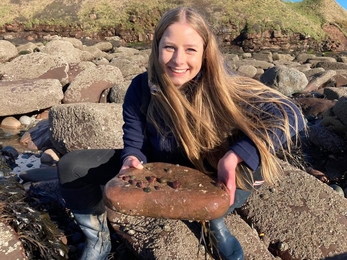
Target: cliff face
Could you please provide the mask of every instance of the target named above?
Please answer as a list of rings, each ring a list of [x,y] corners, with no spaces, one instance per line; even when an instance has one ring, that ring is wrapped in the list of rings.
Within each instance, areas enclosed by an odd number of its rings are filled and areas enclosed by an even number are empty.
[[[264,49],[291,51],[297,50],[304,51],[347,51],[347,11],[338,5],[335,0],[304,0],[300,3],[291,3],[280,0],[230,0],[226,2],[221,0],[184,0],[180,1],[150,0],[144,3],[140,0],[109,0],[95,1],[83,0],[79,1],[71,0],[46,0],[44,4],[39,0],[24,1],[2,0],[0,7],[0,38],[10,34],[17,38],[39,39],[48,34],[57,34],[62,36],[79,38],[90,37],[96,40],[101,40],[107,37],[118,36],[122,38],[125,43],[131,44],[140,42],[144,43],[149,42],[152,38],[154,27],[163,12],[169,8],[180,5],[193,6],[205,15],[214,29],[222,46],[226,48],[240,47],[245,51],[258,51]]]

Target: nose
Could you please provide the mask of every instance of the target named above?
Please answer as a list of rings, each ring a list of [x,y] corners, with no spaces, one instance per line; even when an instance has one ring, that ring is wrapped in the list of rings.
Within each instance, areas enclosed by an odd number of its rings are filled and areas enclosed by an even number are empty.
[[[184,51],[179,49],[176,49],[172,57],[172,62],[176,65],[180,65],[184,63],[185,55]]]

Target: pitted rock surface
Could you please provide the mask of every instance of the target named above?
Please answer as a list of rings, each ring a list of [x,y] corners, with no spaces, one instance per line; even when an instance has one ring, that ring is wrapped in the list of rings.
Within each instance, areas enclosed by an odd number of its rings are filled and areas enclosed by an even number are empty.
[[[121,175],[117,175],[105,185],[104,194],[104,200],[107,207],[127,215],[141,216],[159,218],[190,220],[208,220],[222,217],[229,208],[230,204],[230,197],[224,184],[219,181],[215,176],[205,174],[197,170],[188,167],[166,163],[157,163],[145,163],[143,169],[130,168],[123,171]]]
[[[346,199],[341,196],[331,188],[312,176],[286,163],[281,163],[286,173],[275,186],[270,187],[266,184],[259,190],[253,193],[246,203],[242,208],[241,215],[245,220],[257,230],[264,233],[268,237],[273,249],[277,249],[277,254],[283,259],[326,259],[333,256],[337,259],[346,259],[347,245],[347,241],[340,238],[347,237],[347,218]],[[286,248],[278,247],[282,243],[286,243]]]
[[[123,143],[122,139],[123,133],[122,129],[123,121],[121,104],[111,103],[106,104],[82,103],[72,104],[58,105],[51,108],[49,116],[49,122],[50,126],[49,131],[50,139],[55,148],[62,154],[78,149],[109,148],[123,148]]]

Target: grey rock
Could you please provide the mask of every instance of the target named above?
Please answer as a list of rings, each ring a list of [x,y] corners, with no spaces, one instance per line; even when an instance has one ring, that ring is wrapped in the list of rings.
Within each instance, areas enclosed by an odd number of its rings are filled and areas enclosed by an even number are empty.
[[[335,256],[335,259],[343,259],[347,250],[347,241],[340,238],[347,236],[347,229],[345,199],[327,185],[310,175],[286,163],[281,163],[285,173],[276,185],[271,187],[266,184],[259,190],[253,193],[242,210],[241,216],[247,219],[247,222],[257,230],[263,231],[274,244],[277,241],[286,241],[288,248],[282,255],[287,255],[288,259],[328,259],[329,256]]]
[[[113,46],[111,42],[105,41],[101,41],[103,42],[99,42],[93,45],[93,46],[98,48],[99,49],[104,52],[108,52],[112,50],[113,48]]]
[[[83,51],[85,51],[92,55],[93,59],[97,58],[101,58],[106,56],[107,55],[106,53],[102,51],[98,48],[94,46],[83,46],[82,52]]]
[[[308,59],[306,62],[306,63],[310,63],[312,66],[316,66],[317,63],[322,62],[337,62],[337,60],[335,58],[331,57],[324,57],[316,56],[318,57],[313,57]]]
[[[272,55],[273,60],[276,61],[274,60],[287,61],[292,61],[296,58],[294,56],[290,54],[274,53]]]
[[[244,59],[242,60],[237,61],[233,61],[227,60],[226,62],[229,67],[231,67],[231,68],[235,66],[236,68],[242,65],[251,65],[257,68],[263,69],[266,70],[270,68],[274,67],[274,64],[270,62],[257,60],[253,59]]]
[[[9,61],[11,59],[17,56],[18,55],[18,51],[15,45],[8,41],[4,40],[0,40],[0,63]]]
[[[338,134],[328,130],[323,124],[317,122],[317,123],[309,127],[308,132],[309,139],[311,143],[317,147],[319,147],[324,150],[334,154],[338,154],[342,153],[346,146],[346,144],[343,140],[343,138],[338,135]]]
[[[146,70],[145,67],[144,67],[133,61],[128,58],[124,57],[117,57],[119,58],[114,58],[110,61],[110,65],[112,65],[120,69],[125,80],[126,79],[130,79],[137,75],[138,74],[143,72]]]
[[[263,75],[261,76],[260,81],[269,86],[277,90],[286,96],[290,96],[295,93],[302,92],[306,86],[308,82],[307,78],[306,78],[305,74],[293,68],[288,68],[284,66],[276,66],[265,71]]]
[[[41,51],[48,54],[62,56],[69,63],[77,63],[81,61],[80,50],[74,47],[72,43],[67,41],[61,40],[51,40],[53,41],[49,41]]]
[[[124,97],[129,86],[131,82],[130,80],[114,85],[111,89],[109,95],[109,100],[110,102],[119,103],[123,104]]]
[[[256,75],[258,71],[256,70],[258,69],[251,65],[242,65],[238,67],[237,71],[242,73],[243,74],[247,75],[247,76],[252,78]]]
[[[20,54],[24,54],[33,53],[36,49],[37,51],[38,46],[39,45],[32,42],[27,42],[29,43],[22,44],[18,46],[17,47],[18,53]]]
[[[51,108],[49,116],[50,128],[50,138],[55,149],[62,154],[79,149],[106,148],[123,148],[123,143],[122,138],[123,134],[122,127],[123,123],[122,112],[122,105],[114,103],[100,104],[102,103],[78,103],[74,104],[57,105]]]
[[[295,60],[301,63],[305,63],[307,60],[316,58],[316,55],[314,54],[302,53],[298,53],[300,54],[296,55]]]
[[[62,57],[55,55],[51,55],[38,52],[19,56],[11,61],[5,64],[0,68],[0,72],[3,76],[1,81],[12,81],[28,79],[46,78],[57,79],[64,85],[68,82],[68,62]]]
[[[311,78],[315,76],[317,74],[321,73],[325,71],[324,68],[320,67],[321,68],[314,68],[304,71],[305,76],[309,79],[307,80],[311,80]]]
[[[1,98],[0,101],[1,110],[0,111],[0,116],[4,116],[18,114],[23,114],[51,107],[60,103],[64,96],[62,90],[62,86],[58,79],[34,79],[30,80],[21,81],[5,82],[0,82],[0,96],[5,98]]]
[[[268,51],[260,51],[262,52],[257,52],[253,53],[252,57],[257,60],[269,62],[273,62],[273,57],[272,52]]]
[[[326,61],[322,62],[318,62],[316,65],[316,67],[321,67],[325,69],[326,70],[339,70],[337,69],[347,70],[347,65],[346,63],[336,62],[331,62]]]
[[[342,122],[342,124],[346,126],[346,131],[345,131],[347,134],[347,112],[346,114],[347,108],[347,97],[344,96],[344,97],[339,98],[339,99],[335,105],[332,109],[332,111],[334,114],[334,116]]]
[[[305,92],[308,92],[316,90],[320,88],[334,76],[336,75],[336,72],[333,70],[327,70],[320,73],[315,74],[311,79],[305,88]]]
[[[80,50],[84,49],[83,48],[83,44],[81,40],[75,38],[67,37],[62,37],[61,40],[69,42],[76,48]]]

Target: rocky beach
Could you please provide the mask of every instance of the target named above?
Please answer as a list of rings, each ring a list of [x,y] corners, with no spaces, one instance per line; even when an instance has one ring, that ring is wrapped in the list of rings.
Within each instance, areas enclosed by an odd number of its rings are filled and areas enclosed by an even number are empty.
[[[2,157],[1,172],[2,215],[11,216],[1,218],[0,256],[9,259],[77,259],[83,244],[83,236],[61,198],[58,191],[56,165],[63,154],[78,149],[122,147],[122,100],[132,78],[145,70],[150,51],[144,47],[125,47],[121,39],[114,36],[87,45],[80,39],[47,34],[42,41],[16,41],[8,35],[0,43],[0,114],[1,124],[0,137]],[[292,98],[301,108],[307,120],[307,132],[301,135],[302,144],[295,152],[293,162],[281,162],[285,173],[275,186],[265,185],[254,193],[243,207],[226,218],[227,224],[244,248],[247,259],[347,259],[347,242],[343,239],[347,234],[347,180],[346,149],[347,143],[347,56],[342,52],[316,53],[282,51],[268,49],[255,52],[224,52],[226,62],[233,73],[256,79]],[[212,259],[201,244],[201,222],[127,216],[115,212],[109,220],[113,230],[113,250],[115,259]],[[38,230],[44,230],[43,235],[35,236]],[[19,208],[14,206],[16,201],[23,203]],[[46,225],[56,227],[45,229]]]
[[[131,81],[136,75],[145,71],[150,51],[147,44],[152,35],[150,30],[141,33],[114,28],[103,31],[94,38],[84,37],[80,29],[50,25],[42,25],[30,30],[20,23],[9,23],[0,29],[0,146],[1,150],[0,179],[0,259],[78,259],[84,243],[83,235],[59,194],[56,165],[63,154],[79,149],[102,148],[122,148],[122,104],[125,93]],[[347,235],[347,154],[347,38],[341,27],[341,23],[331,21],[322,26],[324,31],[329,33],[329,39],[320,43],[302,33],[285,33],[278,30],[266,30],[260,33],[254,24],[254,31],[238,35],[233,22],[218,33],[226,63],[233,73],[256,79],[288,96],[301,108],[307,123],[307,132],[300,134],[301,144],[293,153],[293,158],[288,162],[280,161],[285,174],[275,186],[265,184],[250,197],[244,206],[226,218],[227,225],[243,246],[247,260],[272,259],[296,260],[301,259],[347,259],[347,243],[344,239]],[[130,216],[111,210],[108,221],[112,231],[112,259],[219,259],[215,252],[209,252],[208,237],[203,231],[201,222]],[[336,16],[345,12],[336,9],[335,2],[321,1],[332,6]],[[87,18],[96,22],[98,14],[90,13]],[[134,16],[131,16],[131,23],[142,22]],[[73,6],[62,1],[68,11]],[[143,44],[134,44],[136,40]]]

